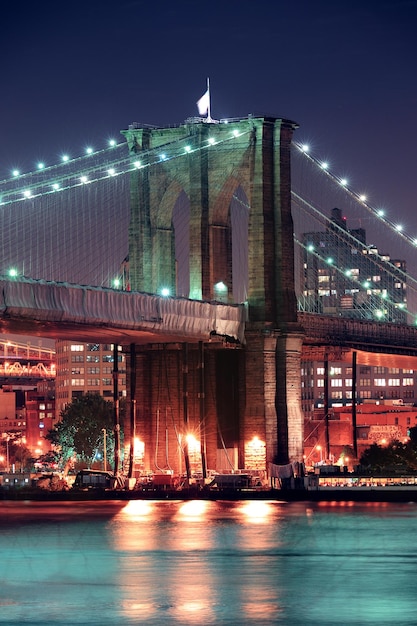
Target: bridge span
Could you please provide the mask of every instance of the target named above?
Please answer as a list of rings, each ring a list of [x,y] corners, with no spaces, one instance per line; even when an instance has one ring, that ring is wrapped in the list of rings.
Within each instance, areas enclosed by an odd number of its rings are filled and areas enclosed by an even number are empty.
[[[351,355],[353,351],[357,352],[359,363],[366,365],[375,365],[415,369],[417,365],[417,327],[400,324],[379,322],[371,320],[328,316],[299,312],[298,317],[299,322],[304,331],[302,356],[303,360],[323,360],[342,361],[351,360]]]
[[[134,292],[124,292],[111,289],[51,282],[21,278],[13,281],[0,276],[0,328],[2,333],[26,334],[56,339],[61,338],[79,341],[95,340],[100,343],[137,344],[162,343],[181,341],[192,343],[200,341],[222,341],[226,338],[233,342],[243,342],[246,313],[244,305],[227,305],[217,302],[203,302],[179,298],[169,298]]]

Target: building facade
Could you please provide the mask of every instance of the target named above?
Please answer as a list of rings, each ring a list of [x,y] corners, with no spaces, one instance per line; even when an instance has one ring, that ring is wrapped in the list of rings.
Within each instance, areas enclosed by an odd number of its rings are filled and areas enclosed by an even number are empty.
[[[335,362],[329,363],[327,369],[322,361],[304,361],[301,370],[301,384],[302,406],[305,417],[312,418],[315,410],[324,408],[327,404],[330,408],[348,406],[352,404],[353,392],[352,365],[346,362]],[[413,406],[417,401],[416,393],[417,385],[417,370],[394,367],[373,366],[369,365],[358,365],[356,380],[356,400],[358,404],[371,403],[394,400],[399,404],[409,405]],[[326,368],[327,370],[327,383],[326,380]]]
[[[407,319],[406,306],[406,264],[404,260],[392,260],[388,254],[380,253],[376,247],[366,243],[366,232],[363,228],[348,230],[347,222],[340,209],[334,208],[324,230],[303,234],[303,272],[302,279],[303,309],[308,312],[371,319],[387,322],[406,323]]]
[[[114,396],[114,344],[82,343],[77,343],[69,341],[57,340],[56,345],[56,419],[60,418],[61,413],[71,401],[89,392],[98,394],[108,400],[112,400]],[[120,346],[118,349],[118,390],[119,396],[126,396],[126,378],[125,357]]]

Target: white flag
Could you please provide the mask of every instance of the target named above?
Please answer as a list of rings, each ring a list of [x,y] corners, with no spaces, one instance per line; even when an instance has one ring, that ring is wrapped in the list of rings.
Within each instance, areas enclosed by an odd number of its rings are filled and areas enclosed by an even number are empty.
[[[198,109],[200,115],[205,115],[208,113],[209,107],[209,102],[210,94],[209,96],[209,91],[207,88],[207,90],[201,98],[197,101],[197,105]]]

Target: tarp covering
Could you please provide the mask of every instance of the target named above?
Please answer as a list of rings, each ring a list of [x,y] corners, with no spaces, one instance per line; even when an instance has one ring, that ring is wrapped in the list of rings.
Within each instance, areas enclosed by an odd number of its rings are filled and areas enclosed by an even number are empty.
[[[282,465],[277,465],[269,462],[269,470],[268,470],[270,478],[278,478],[283,479],[301,475],[301,468],[299,462],[293,462],[288,464]]]
[[[31,320],[42,322],[95,325],[147,332],[184,339],[207,340],[214,334],[230,338],[243,343],[246,317],[246,308],[242,305],[227,305],[215,302],[203,302],[184,299],[168,298],[133,292],[124,292],[110,289],[26,279],[10,280],[0,278],[0,317]]]

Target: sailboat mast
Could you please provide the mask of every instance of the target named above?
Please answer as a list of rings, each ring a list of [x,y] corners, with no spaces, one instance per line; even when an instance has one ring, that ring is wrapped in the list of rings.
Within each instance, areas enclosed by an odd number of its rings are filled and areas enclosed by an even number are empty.
[[[201,443],[201,458],[203,479],[206,479],[207,475],[206,448],[205,416],[205,390],[204,349],[204,345],[201,340],[199,343],[199,394],[200,400],[199,404],[200,410],[200,421]]]

